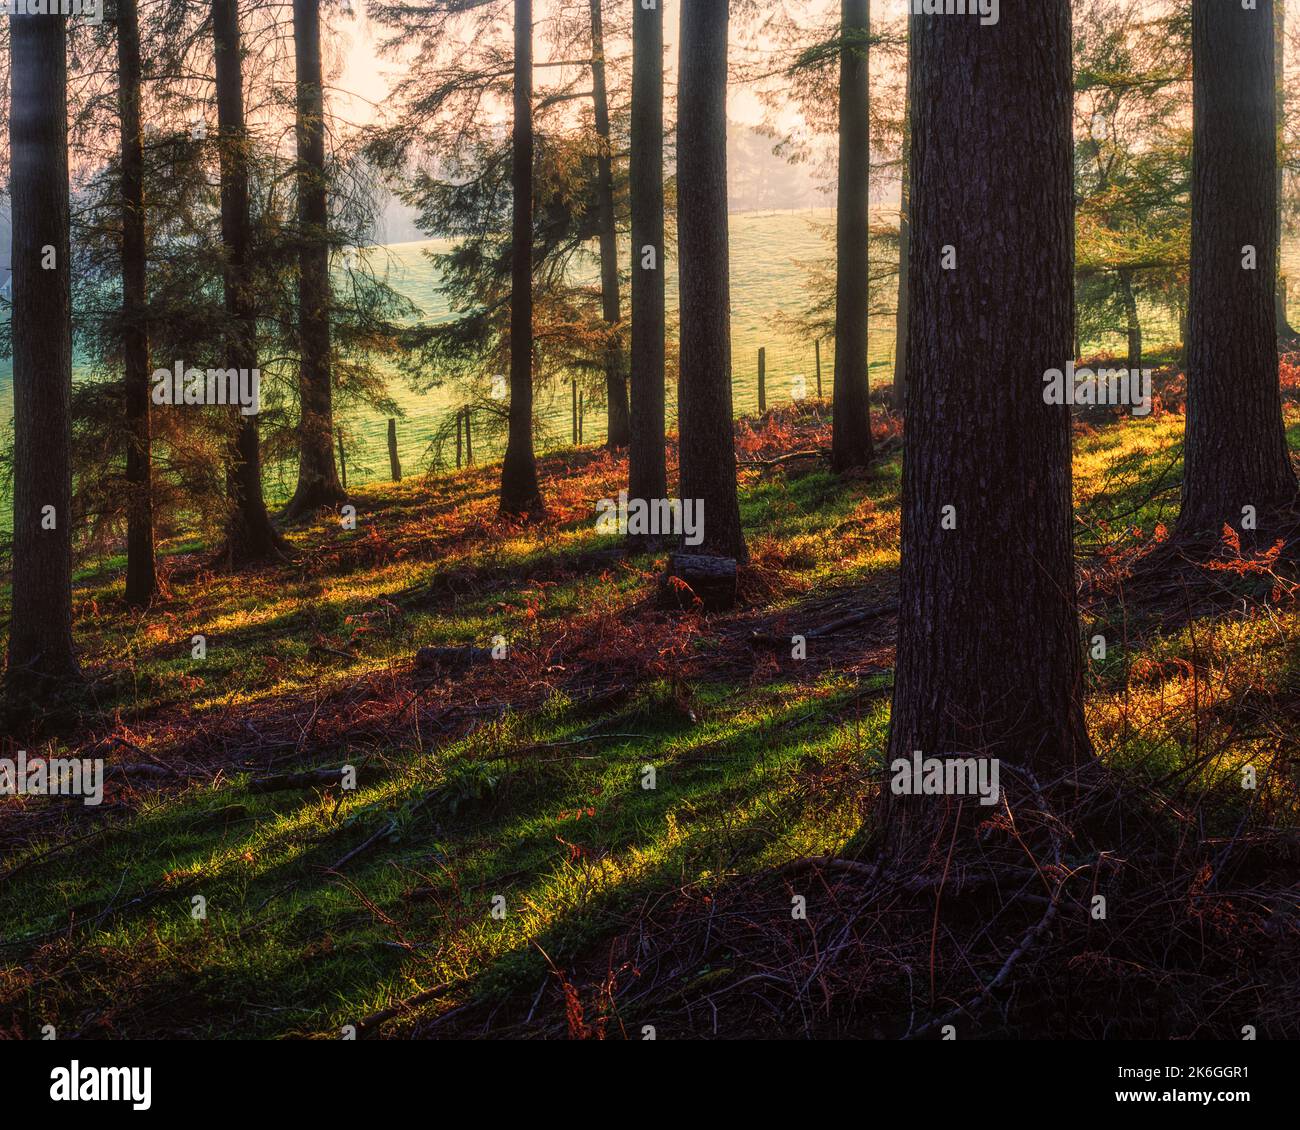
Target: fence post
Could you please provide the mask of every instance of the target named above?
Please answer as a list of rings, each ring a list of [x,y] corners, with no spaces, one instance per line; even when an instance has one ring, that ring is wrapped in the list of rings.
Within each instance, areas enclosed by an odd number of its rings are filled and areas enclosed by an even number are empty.
[[[760,347],[758,353],[758,408],[760,416],[764,415],[766,410],[765,365],[765,348]]]
[[[456,466],[458,470],[462,467],[462,447],[463,409],[458,409],[455,416],[456,422]]]
[[[577,443],[581,444],[583,440],[584,408],[584,394],[579,391],[577,405]]]
[[[388,446],[392,481],[401,482],[401,468],[398,454],[397,441],[396,420],[391,417],[388,421]]]
[[[576,377],[571,379],[572,441],[575,446],[579,443],[579,416],[577,383]]]
[[[816,384],[818,400],[822,399],[822,373],[821,360],[820,339],[815,339]]]
[[[346,465],[343,435],[341,428],[337,430],[337,438],[342,488],[346,491],[347,487],[347,482]]]

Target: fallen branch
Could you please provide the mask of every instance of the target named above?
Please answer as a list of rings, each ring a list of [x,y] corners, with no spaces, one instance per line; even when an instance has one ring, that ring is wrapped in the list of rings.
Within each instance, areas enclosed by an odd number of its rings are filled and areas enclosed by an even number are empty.
[[[321,785],[332,785],[340,783],[343,771],[340,767],[292,773],[283,773],[249,781],[247,788],[251,793],[265,793],[313,787]]]
[[[867,880],[874,880],[880,872],[880,863],[866,864],[856,861],[835,856],[816,856],[793,860],[777,869],[777,874],[791,874],[810,868],[842,871],[860,875]]]
[[[454,987],[454,983],[446,983],[416,994],[399,1002],[393,1006],[374,1012],[356,1024],[358,1035],[372,1031],[387,1021],[403,1013],[418,1007],[436,998]]]
[[[415,657],[415,667],[425,669],[435,669],[451,671],[461,671],[475,664],[487,662],[493,658],[492,650],[471,645],[455,647],[423,647],[418,650]]]
[[[153,764],[137,763],[133,764],[117,764],[107,766],[106,771],[108,776],[141,777],[151,779],[171,779],[177,775],[176,771],[170,768]]]
[[[874,618],[897,611],[897,603],[892,601],[875,605],[841,617],[813,630],[797,634],[802,635],[805,640],[821,638]],[[791,638],[791,634],[780,634],[756,631],[751,634],[750,641],[754,644],[777,646],[787,644]]]
[[[737,467],[755,467],[762,468],[776,466],[799,458],[829,458],[829,451],[822,449],[817,449],[787,453],[770,459],[746,460],[737,460]]]

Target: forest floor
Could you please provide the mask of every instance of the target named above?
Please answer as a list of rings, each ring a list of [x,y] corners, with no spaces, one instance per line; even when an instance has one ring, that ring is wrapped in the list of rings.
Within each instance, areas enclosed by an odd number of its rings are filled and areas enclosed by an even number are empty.
[[[829,447],[827,406],[809,402],[737,424],[743,521],[753,554],[732,613],[663,612],[655,602],[665,555],[627,556],[594,526],[596,499],[618,498],[626,462],[591,448],[542,459],[547,520],[513,527],[495,519],[498,466],[357,489],[354,532],[332,515],[289,529],[294,559],[235,578],[210,571],[204,547],[179,541],[161,546],[165,595],[143,615],[123,604],[120,557],[87,566],[76,581],[76,634],[89,684],[74,722],[4,752],[105,758],[105,803],[21,796],[0,801],[0,1036],[36,1039],[47,1024],[62,1038],[384,1036],[724,1037],[785,1035],[932,1036],[951,1021],[964,1036],[1185,1038],[1300,1035],[1300,613],[1293,556],[1224,544],[1206,562],[1170,558],[1182,428],[1177,380],[1164,380],[1165,407],[1146,419],[1106,415],[1076,422],[1075,496],[1084,637],[1107,636],[1107,658],[1089,657],[1086,721],[1103,765],[1142,808],[1142,835],[1103,852],[1073,841],[994,896],[963,887],[960,875],[884,889],[867,856],[882,779],[893,659],[901,457],[899,421],[877,408],[878,459],[868,473],[840,479],[817,457],[776,458]],[[416,665],[419,647],[494,644],[505,657],[448,670]],[[1300,370],[1286,368],[1290,442],[1300,451]],[[1111,905],[1099,918],[1093,896],[1104,878]],[[340,788],[340,766],[356,767],[357,787]],[[807,658],[792,658],[792,635],[806,636]],[[1241,788],[1244,766],[1257,768],[1257,788]]]

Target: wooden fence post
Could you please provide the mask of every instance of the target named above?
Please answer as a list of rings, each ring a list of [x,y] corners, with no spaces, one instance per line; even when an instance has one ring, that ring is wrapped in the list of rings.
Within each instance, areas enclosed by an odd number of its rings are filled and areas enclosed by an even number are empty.
[[[342,429],[337,429],[337,438],[339,457],[342,488],[346,491],[347,487],[347,483],[346,462]]]
[[[758,408],[760,417],[766,413],[765,362],[765,348],[760,347],[758,354]]]
[[[388,422],[388,447],[392,482],[400,482],[402,477],[397,445],[396,419],[390,418]]]

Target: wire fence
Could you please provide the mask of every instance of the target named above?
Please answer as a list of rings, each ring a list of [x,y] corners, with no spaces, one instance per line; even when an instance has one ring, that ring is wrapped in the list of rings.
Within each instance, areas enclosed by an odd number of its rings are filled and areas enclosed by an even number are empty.
[[[499,459],[504,449],[505,423],[504,404],[467,403],[453,399],[444,388],[436,398],[411,395],[399,400],[403,413],[396,417],[366,411],[354,413],[341,424],[341,461],[351,485],[392,479],[394,455],[403,477]],[[834,364],[834,339],[795,340],[774,337],[773,344],[735,350],[732,371],[733,413],[738,417],[750,416],[800,400],[830,398]],[[570,379],[553,379],[537,388],[535,446],[540,453],[570,446],[604,443],[607,435],[607,403],[598,382],[576,382]],[[666,418],[669,431],[676,429],[677,400],[675,383],[666,386]],[[885,381],[892,380],[892,335],[886,360],[873,362],[873,379],[880,370]],[[396,444],[390,452],[390,421]]]

